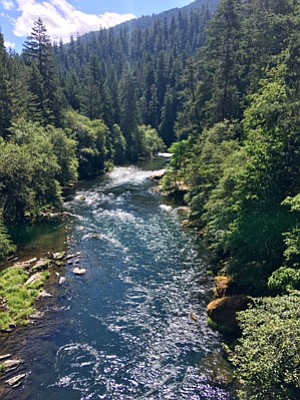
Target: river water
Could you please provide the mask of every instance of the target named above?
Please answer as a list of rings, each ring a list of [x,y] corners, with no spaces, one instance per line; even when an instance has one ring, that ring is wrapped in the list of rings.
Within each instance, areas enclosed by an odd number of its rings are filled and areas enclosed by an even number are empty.
[[[70,253],[81,252],[80,267],[87,269],[86,276],[78,277],[72,273],[73,266],[62,267],[58,272],[67,279],[61,286],[56,283],[57,275],[52,276],[49,289],[54,297],[44,303],[43,308],[48,314],[31,328],[20,332],[14,343],[15,353],[25,359],[24,369],[29,374],[23,386],[12,393],[3,395],[5,399],[56,400],[94,400],[99,399],[116,400],[169,399],[180,400],[231,399],[224,385],[213,380],[217,368],[214,356],[220,353],[221,347],[219,335],[207,328],[205,308],[212,295],[212,283],[207,278],[207,264],[203,259],[197,237],[191,231],[182,229],[175,205],[163,204],[163,199],[153,191],[153,184],[148,178],[159,165],[152,163],[144,163],[143,167],[130,166],[117,168],[105,177],[88,184],[82,184],[72,199],[64,205],[73,216],[69,221],[53,230],[54,240],[59,229],[68,240]],[[3,351],[9,351],[13,345],[11,339],[5,339]]]

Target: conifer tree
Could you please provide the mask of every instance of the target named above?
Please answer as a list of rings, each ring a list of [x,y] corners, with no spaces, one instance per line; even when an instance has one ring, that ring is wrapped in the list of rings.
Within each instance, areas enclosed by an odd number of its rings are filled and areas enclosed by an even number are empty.
[[[59,126],[60,122],[61,114],[60,108],[62,102],[58,90],[58,83],[54,55],[52,45],[45,26],[39,17],[34,23],[31,34],[28,38],[24,45],[23,57],[26,63],[32,67],[31,78],[31,89],[37,100],[37,107],[41,114],[43,123],[45,124],[54,123]]]

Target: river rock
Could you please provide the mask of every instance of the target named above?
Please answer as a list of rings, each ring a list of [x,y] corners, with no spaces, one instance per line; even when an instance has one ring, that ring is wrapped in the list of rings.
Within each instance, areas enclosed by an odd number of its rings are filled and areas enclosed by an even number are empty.
[[[7,353],[9,354],[0,355],[0,361],[5,360],[11,357],[13,355],[11,354]]]
[[[196,314],[192,312],[190,315],[191,319],[196,322],[199,322],[200,320],[199,316]]]
[[[35,263],[31,269],[33,271],[40,271],[48,269],[50,265],[50,261],[47,259],[41,259]]]
[[[1,365],[3,366],[5,373],[12,371],[16,369],[22,364],[24,363],[24,360],[20,359],[10,359],[2,362]]]
[[[13,387],[18,387],[24,380],[27,376],[27,375],[25,372],[24,374],[20,374],[5,381],[5,383],[6,383]]]
[[[41,272],[38,272],[33,275],[26,281],[24,285],[25,287],[33,284],[39,281],[43,280],[43,276],[42,276]]]
[[[52,296],[51,294],[44,290],[42,290],[39,295],[39,298],[51,298]]]
[[[179,206],[181,207],[177,207],[176,210],[177,214],[186,216],[191,212],[191,208],[187,206]]]
[[[31,267],[33,263],[34,264],[37,260],[37,258],[35,257],[33,258],[32,258],[28,260],[22,262],[18,262],[12,267],[18,268],[22,268],[27,269]]]
[[[65,256],[66,253],[64,252],[57,252],[53,254],[52,257],[54,260],[62,260]]]
[[[152,175],[151,175],[149,179],[155,182],[157,182],[161,180],[165,174],[165,170],[160,170],[162,171],[159,171],[156,173]]]
[[[43,317],[44,315],[44,313],[40,311],[35,311],[35,313],[30,316],[30,319],[33,320],[37,320]]]
[[[239,295],[235,296],[228,296],[215,300],[208,304],[207,309],[208,316],[211,320],[211,325],[218,330],[223,333],[234,333],[238,331],[238,327],[236,317],[237,312],[241,311],[246,309],[249,302],[248,297],[243,295]]]
[[[58,284],[61,285],[64,283],[65,283],[66,279],[65,277],[60,276],[59,279]]]
[[[187,228],[191,227],[191,221],[187,219],[183,220],[181,223],[181,225],[183,228]]]
[[[73,269],[73,273],[76,275],[77,275],[81,276],[86,274],[86,269],[82,268],[79,268],[77,267]]]

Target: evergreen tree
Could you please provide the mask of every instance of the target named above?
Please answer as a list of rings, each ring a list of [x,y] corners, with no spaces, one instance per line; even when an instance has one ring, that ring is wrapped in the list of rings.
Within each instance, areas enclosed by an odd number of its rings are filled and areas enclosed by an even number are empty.
[[[52,123],[59,125],[61,120],[61,109],[62,101],[59,94],[58,87],[58,83],[56,71],[54,55],[52,45],[45,26],[39,17],[34,23],[31,34],[28,38],[24,45],[23,57],[26,63],[32,67],[31,76],[31,90],[37,99],[37,107],[41,114],[43,124]]]
[[[0,31],[0,136],[5,136],[10,125],[12,116],[11,111],[11,107],[8,87],[9,83],[8,68],[9,70],[9,61],[4,44],[4,39],[2,34]]]

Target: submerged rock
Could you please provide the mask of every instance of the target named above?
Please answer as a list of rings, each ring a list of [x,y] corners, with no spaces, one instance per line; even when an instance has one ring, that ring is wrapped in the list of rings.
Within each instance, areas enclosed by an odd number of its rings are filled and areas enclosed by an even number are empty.
[[[227,360],[220,352],[215,352],[208,355],[206,359],[200,364],[201,372],[203,373],[211,380],[217,383],[221,386],[225,387],[230,386],[233,382],[234,378],[233,377],[233,368]]]
[[[86,274],[86,269],[82,268],[79,268],[77,267],[73,269],[73,273],[76,275],[77,275],[81,276]]]
[[[235,296],[228,296],[215,300],[208,304],[207,309],[208,316],[211,320],[211,326],[223,333],[234,333],[238,331],[238,327],[236,317],[237,312],[245,310],[249,302],[248,297],[243,295],[239,295]]]

